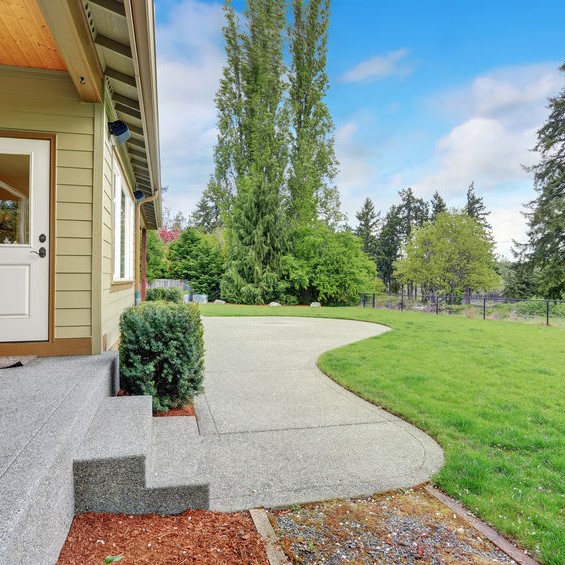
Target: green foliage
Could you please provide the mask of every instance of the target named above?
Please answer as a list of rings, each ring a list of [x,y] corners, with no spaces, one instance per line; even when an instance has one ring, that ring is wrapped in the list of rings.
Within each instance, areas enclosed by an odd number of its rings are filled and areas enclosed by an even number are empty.
[[[18,220],[20,216],[20,202],[13,200],[0,200],[0,244],[2,244],[6,241],[10,243],[18,242]]]
[[[529,169],[534,172],[534,187],[538,195],[535,199],[527,204],[528,237],[527,250],[528,258],[539,271],[539,293],[549,298],[562,298],[565,294],[565,123],[565,88],[557,96],[549,99],[550,114],[546,122],[537,132],[537,143],[534,148],[540,155],[540,163]],[[565,64],[559,68],[565,74]]]
[[[411,187],[409,187],[399,192],[400,199],[400,203],[398,207],[398,212],[400,219],[400,232],[403,244],[409,239],[413,230],[423,226],[428,222],[428,205],[424,200],[415,196]]]
[[[211,234],[204,233],[190,226],[182,232],[179,238],[169,245],[167,256],[169,261],[169,274],[171,278],[186,280],[190,282],[193,292],[206,294],[211,297],[219,297],[220,281],[225,269],[226,258],[225,253],[225,245],[222,232],[218,231]]]
[[[146,248],[146,275],[147,281],[152,282],[156,279],[166,278],[167,274],[167,268],[165,260],[165,247],[164,243],[156,231],[147,231]]]
[[[547,303],[543,300],[534,300],[530,301],[526,301],[515,303],[516,314],[527,317],[545,317],[547,312]],[[558,317],[562,318],[565,317],[565,303],[549,301],[550,317]]]
[[[231,195],[231,207],[227,216],[229,250],[226,271],[221,284],[223,297],[229,301],[258,303],[276,300],[284,289],[280,279],[280,260],[286,249],[288,228],[283,209],[283,193],[286,167],[288,160],[288,114],[284,102],[284,78],[285,69],[282,58],[283,34],[285,27],[285,4],[269,0],[249,0],[245,11],[246,29],[240,34],[232,7],[226,5],[227,24],[224,29],[227,55],[227,63],[216,99],[219,116],[219,134],[216,155],[215,183],[224,186]]]
[[[375,279],[375,264],[363,251],[361,239],[348,232],[335,232],[322,224],[309,228],[302,228],[295,243],[294,257],[289,259],[285,265],[291,285],[304,301],[315,300],[325,304],[354,304],[358,302],[360,293],[373,288]]]
[[[498,277],[496,273],[492,242],[486,236],[485,230],[472,218],[465,213],[455,212],[445,212],[438,215],[435,222],[420,228],[415,231],[405,247],[404,257],[396,263],[396,274],[400,280],[421,285],[429,292],[440,292],[448,294],[460,294],[478,290],[487,290],[495,287],[498,282]]]
[[[213,189],[214,186],[213,181],[203,192],[191,217],[191,225],[204,233],[210,233],[223,227],[219,200],[215,197]]]
[[[378,244],[377,237],[380,225],[380,212],[375,210],[375,206],[371,199],[367,197],[364,202],[362,208],[356,213],[356,217],[359,223],[354,233],[361,238],[363,246],[363,251],[372,258],[376,258]]]
[[[343,218],[340,209],[339,194],[333,182],[337,172],[337,161],[335,156],[333,135],[334,127],[330,112],[324,101],[329,85],[326,69],[326,62],[329,19],[329,0],[292,0],[293,19],[289,29],[290,49],[292,64],[289,74],[289,87],[288,91],[291,120],[291,143],[288,188],[290,199],[290,217],[300,226],[306,226],[318,219],[335,227]]]
[[[124,557],[125,556],[121,555],[112,556],[114,555],[109,555],[105,557],[104,564],[109,564],[113,563],[118,562],[124,559]]]
[[[531,261],[525,260],[520,256],[515,262],[503,261],[499,263],[498,269],[503,281],[503,295],[507,297],[516,298],[530,298],[536,296],[539,285],[539,270],[534,267]]]
[[[483,198],[475,194],[475,189],[474,182],[471,182],[466,193],[466,203],[463,208],[463,212],[472,218],[474,218],[479,225],[484,229],[486,238],[492,239],[492,228],[487,219],[491,212],[486,209]]]
[[[171,287],[157,287],[148,289],[146,295],[146,301],[150,302],[155,301],[162,301],[175,303],[180,304],[183,302],[183,296],[181,288]]]
[[[401,228],[402,221],[398,205],[393,205],[387,213],[384,220],[381,230],[377,238],[376,255],[376,260],[377,270],[383,281],[387,289],[391,291],[395,291],[394,276],[394,263],[400,256],[402,243]]]
[[[447,211],[447,206],[445,201],[436,189],[433,195],[429,205],[430,213],[430,221],[434,222],[439,214]]]
[[[122,388],[133,395],[153,395],[153,411],[165,411],[173,407],[178,407],[190,402],[195,395],[201,392],[204,373],[204,353],[203,330],[198,307],[193,304],[183,304],[179,305],[161,301],[143,303],[124,312],[120,320],[120,380]]]

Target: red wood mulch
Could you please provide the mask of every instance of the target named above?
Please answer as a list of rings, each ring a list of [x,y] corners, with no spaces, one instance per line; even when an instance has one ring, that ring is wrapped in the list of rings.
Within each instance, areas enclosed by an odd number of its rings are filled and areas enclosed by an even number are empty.
[[[108,556],[124,555],[120,563],[134,565],[166,565],[175,564],[198,565],[226,565],[231,564],[268,565],[264,542],[257,532],[249,513],[243,512],[229,514],[199,510],[188,510],[176,516],[146,515],[132,515],[101,513],[86,513],[75,517],[66,542],[60,554],[57,565],[102,565]]]

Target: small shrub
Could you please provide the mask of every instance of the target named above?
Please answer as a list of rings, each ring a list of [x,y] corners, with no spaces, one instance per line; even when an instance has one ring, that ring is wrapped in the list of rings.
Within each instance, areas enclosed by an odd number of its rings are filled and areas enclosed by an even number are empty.
[[[153,395],[153,411],[164,411],[187,404],[197,394],[202,391],[202,384],[204,368],[204,354],[203,331],[198,306],[194,304],[173,304],[169,302],[158,301],[149,303],[143,303],[124,312],[120,320],[121,341],[120,346],[120,384],[128,393],[136,395]]]
[[[155,287],[147,290],[146,297],[146,301],[164,301],[176,303],[180,304],[183,302],[183,298],[182,289],[175,287]]]

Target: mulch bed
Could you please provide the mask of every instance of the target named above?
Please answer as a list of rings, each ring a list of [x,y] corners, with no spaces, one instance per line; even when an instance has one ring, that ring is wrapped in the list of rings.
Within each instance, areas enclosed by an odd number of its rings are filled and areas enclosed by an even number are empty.
[[[376,564],[484,565],[497,563],[514,564],[513,560],[486,539],[475,529],[422,489],[396,491],[362,499],[336,500],[269,512],[271,521],[286,553],[293,563],[316,564],[334,564],[343,563],[359,565]]]
[[[173,408],[166,412],[154,412],[153,415],[155,417],[183,416],[196,416],[194,405],[188,404],[184,406],[179,408]]]
[[[87,513],[75,517],[66,542],[59,556],[58,565],[102,565],[108,556],[124,556],[119,563],[134,565],[164,565],[175,564],[198,565],[232,565],[237,564],[268,565],[264,542],[257,532],[249,513],[244,512],[228,514],[198,510],[189,510],[175,516],[111,514],[107,513]]]

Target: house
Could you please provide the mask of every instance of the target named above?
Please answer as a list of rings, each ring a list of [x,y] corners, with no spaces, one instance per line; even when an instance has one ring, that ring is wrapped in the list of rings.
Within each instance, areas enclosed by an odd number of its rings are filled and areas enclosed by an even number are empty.
[[[134,303],[140,284],[135,252],[146,229],[158,229],[161,220],[160,173],[153,3],[145,0],[1,0],[0,5],[0,355],[56,355],[99,354],[114,347],[119,337],[119,313]]]

